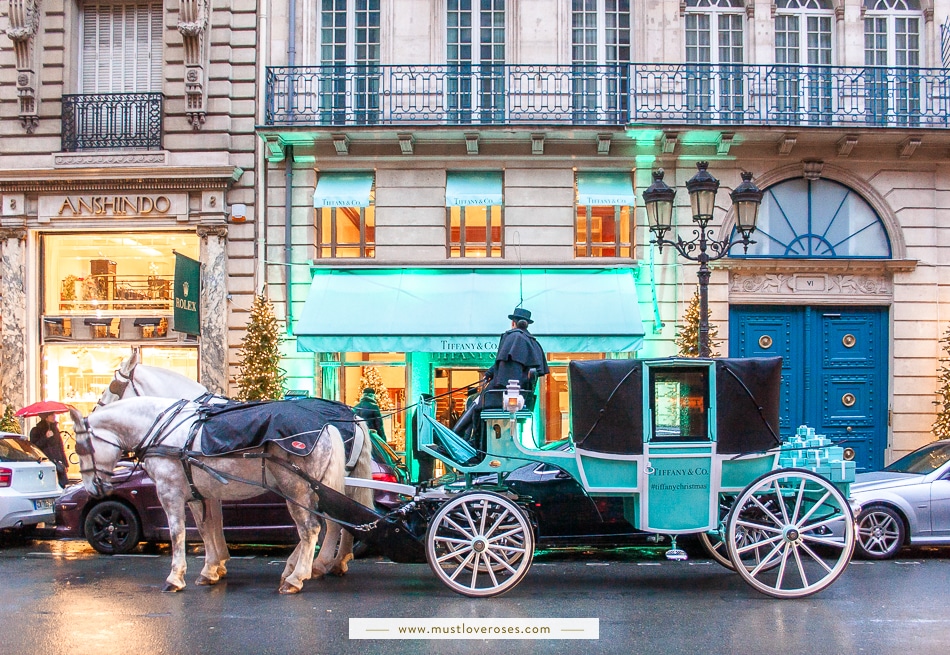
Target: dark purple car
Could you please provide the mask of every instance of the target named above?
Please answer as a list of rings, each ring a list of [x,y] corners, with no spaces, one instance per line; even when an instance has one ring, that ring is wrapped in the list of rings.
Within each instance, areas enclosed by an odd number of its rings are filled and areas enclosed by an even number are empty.
[[[56,502],[56,536],[62,538],[85,537],[95,550],[104,554],[123,554],[133,551],[141,541],[151,542],[170,541],[166,514],[158,499],[154,484],[143,469],[122,463],[123,470],[113,480],[115,491],[103,499],[92,498],[81,484],[69,486]],[[255,498],[222,503],[225,538],[232,543],[293,544],[299,541],[295,526],[287,510],[286,502],[274,493],[268,492]],[[400,471],[373,459],[373,479],[389,482],[402,482]],[[379,511],[387,511],[403,503],[404,499],[394,493],[376,491],[375,501]],[[187,540],[201,541],[189,510],[187,514]]]

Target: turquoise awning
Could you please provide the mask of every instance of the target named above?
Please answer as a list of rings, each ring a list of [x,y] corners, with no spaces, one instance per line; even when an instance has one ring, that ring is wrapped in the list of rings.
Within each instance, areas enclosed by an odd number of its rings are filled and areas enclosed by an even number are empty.
[[[306,304],[295,327],[298,352],[496,352],[499,336],[511,327],[508,316],[519,303],[519,287],[523,288],[523,307],[531,311],[535,322],[530,328],[547,352],[632,352],[641,347],[644,336],[633,269],[524,269],[483,269],[315,269]]]
[[[371,195],[374,179],[374,172],[348,173],[323,173],[319,176],[312,203],[315,208],[326,207],[365,207],[370,205]]]
[[[602,206],[621,205],[634,206],[636,202],[630,173],[588,172],[578,172],[576,180],[577,184],[577,204],[585,206]]]
[[[457,172],[449,171],[446,175],[446,206],[486,206],[503,204],[503,185],[501,172]]]

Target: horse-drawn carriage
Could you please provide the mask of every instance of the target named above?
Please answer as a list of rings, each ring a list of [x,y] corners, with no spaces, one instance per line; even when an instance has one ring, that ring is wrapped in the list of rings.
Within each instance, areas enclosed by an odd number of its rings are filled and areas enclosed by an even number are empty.
[[[418,448],[464,475],[464,485],[447,487],[429,483],[418,487],[347,478],[347,485],[382,488],[404,494],[408,502],[388,514],[377,513],[305,475],[304,479],[320,498],[320,511],[360,538],[372,542],[397,562],[424,558],[439,579],[451,589],[466,596],[485,597],[504,593],[517,585],[531,568],[536,533],[528,498],[519,497],[504,485],[507,474],[531,461],[556,466],[577,480],[590,496],[622,497],[626,520],[642,531],[673,536],[672,559],[682,555],[675,546],[676,535],[698,534],[717,561],[734,570],[755,589],[775,597],[803,597],[826,588],[846,569],[854,549],[854,514],[846,495],[855,470],[839,449],[802,430],[796,440],[782,443],[778,436],[781,359],[713,359],[611,360],[571,362],[569,370],[572,440],[566,451],[542,448],[532,430],[534,395],[514,385],[486,401],[473,444],[433,419],[431,401],[417,415],[416,436]],[[492,485],[479,484],[489,472],[497,474]],[[83,430],[77,424],[77,444]]]

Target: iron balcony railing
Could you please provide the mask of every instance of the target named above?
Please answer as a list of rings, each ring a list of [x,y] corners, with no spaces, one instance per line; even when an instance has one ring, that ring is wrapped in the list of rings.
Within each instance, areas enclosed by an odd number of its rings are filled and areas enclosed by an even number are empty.
[[[88,150],[161,150],[163,146],[163,95],[159,93],[122,93],[118,94],[96,94],[64,95],[62,101],[62,151],[73,152]]]
[[[441,65],[271,67],[266,70],[266,126],[450,125],[475,125],[550,124],[612,126],[628,124],[763,125],[869,127],[947,127],[950,122],[950,71],[942,69],[789,65],[635,64],[621,66]]]

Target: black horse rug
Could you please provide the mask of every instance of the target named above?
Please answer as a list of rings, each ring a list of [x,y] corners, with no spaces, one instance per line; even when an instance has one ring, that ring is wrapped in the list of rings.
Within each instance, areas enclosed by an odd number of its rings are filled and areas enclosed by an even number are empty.
[[[272,441],[290,454],[305,456],[311,453],[317,442],[329,425],[335,426],[343,437],[348,459],[354,439],[356,416],[351,408],[343,403],[317,398],[254,402],[233,402],[222,405],[204,405],[199,413],[202,426],[201,449],[203,455],[210,456],[224,455],[261,446]]]

